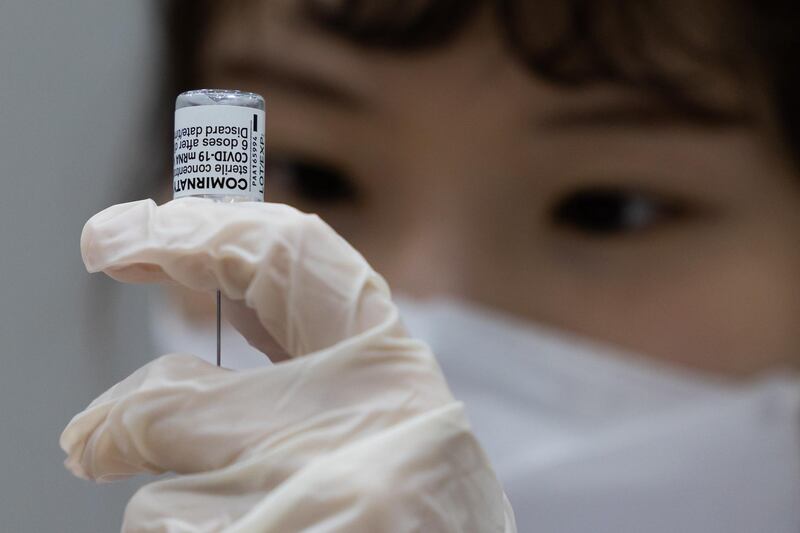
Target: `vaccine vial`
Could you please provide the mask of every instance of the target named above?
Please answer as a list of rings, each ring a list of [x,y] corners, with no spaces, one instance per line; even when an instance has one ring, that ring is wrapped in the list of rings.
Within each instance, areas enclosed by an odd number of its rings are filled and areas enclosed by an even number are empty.
[[[232,90],[200,89],[182,93],[177,97],[175,106],[173,188],[174,198],[191,197],[207,198],[220,202],[264,201],[265,179],[265,103],[263,97],[254,93]],[[217,290],[216,337],[216,364],[221,367],[222,357],[221,311],[222,303],[221,293]]]
[[[254,93],[235,90],[201,89],[182,93],[177,97],[175,107],[173,187],[174,199],[190,196],[207,198],[225,202],[250,201],[263,201],[265,181],[265,105],[263,97]]]

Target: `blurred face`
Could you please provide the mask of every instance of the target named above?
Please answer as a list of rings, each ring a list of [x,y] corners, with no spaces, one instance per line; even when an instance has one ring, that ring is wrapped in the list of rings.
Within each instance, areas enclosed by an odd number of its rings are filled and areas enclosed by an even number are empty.
[[[267,97],[268,141],[272,165],[266,198],[320,214],[368,258],[397,291],[418,296],[454,296],[628,348],[658,359],[724,375],[745,376],[773,366],[794,364],[800,352],[797,330],[800,313],[800,179],[793,175],[758,120],[743,120],[740,108],[702,119],[630,88],[610,86],[568,90],[540,81],[509,54],[491,13],[478,15],[449,45],[408,55],[364,49],[319,30],[279,2],[263,2],[229,11],[215,21],[204,55],[204,85],[253,90]]]

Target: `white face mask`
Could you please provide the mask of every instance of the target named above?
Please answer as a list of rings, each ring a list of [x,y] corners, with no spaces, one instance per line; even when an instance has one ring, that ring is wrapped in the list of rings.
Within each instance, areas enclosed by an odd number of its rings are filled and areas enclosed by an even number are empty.
[[[399,305],[409,331],[431,344],[456,397],[464,402],[477,436],[486,449],[511,500],[520,531],[564,533],[796,533],[800,532],[800,381],[787,375],[766,377],[748,385],[733,386],[662,366],[495,313],[448,301],[418,302],[400,299]]]
[[[501,315],[442,299],[423,303],[401,298],[397,301],[410,332],[430,344],[456,397],[466,404],[469,417],[512,501],[519,530],[551,533],[800,533],[800,382],[790,376],[770,376],[745,386],[731,386],[640,359]],[[158,297],[152,306],[151,323],[159,352],[189,351],[213,362],[216,340],[214,328],[190,324]],[[239,369],[268,365],[266,358],[250,346],[228,325],[223,332],[223,365]]]

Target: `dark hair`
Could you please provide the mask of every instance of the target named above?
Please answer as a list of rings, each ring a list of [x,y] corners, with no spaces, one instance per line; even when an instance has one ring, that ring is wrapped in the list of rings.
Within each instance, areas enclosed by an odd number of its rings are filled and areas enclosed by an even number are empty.
[[[304,0],[297,4],[307,17],[335,35],[364,46],[414,54],[451,41],[479,8],[493,9],[509,49],[539,78],[566,87],[580,87],[600,81],[635,85],[698,113],[707,113],[709,102],[698,103],[697,92],[704,90],[696,75],[705,70],[743,81],[757,79],[770,101],[772,114],[790,155],[800,162],[800,70],[796,55],[800,48],[800,3],[795,1],[739,0],[425,0],[413,3],[396,0]],[[169,105],[173,96],[198,84],[201,44],[215,12],[231,3],[208,0],[162,0],[164,28],[167,42],[164,89]],[[677,68],[663,57],[666,50],[685,59]],[[171,116],[171,110],[161,109],[165,116]]]

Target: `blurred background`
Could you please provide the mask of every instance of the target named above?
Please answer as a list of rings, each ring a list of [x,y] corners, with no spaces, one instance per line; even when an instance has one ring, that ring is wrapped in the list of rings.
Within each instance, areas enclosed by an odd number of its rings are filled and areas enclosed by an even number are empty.
[[[148,2],[77,0],[73,2],[2,0],[0,4],[0,173],[3,191],[0,195],[0,335],[4,368],[0,372],[0,530],[10,532],[106,532],[118,530],[125,503],[136,487],[131,483],[101,487],[74,478],[61,466],[64,457],[57,440],[67,422],[101,392],[151,358],[144,308],[146,288],[117,286],[100,276],[87,276],[80,258],[79,239],[82,225],[93,213],[121,199],[120,180],[104,178],[129,174],[130,162],[141,154],[132,149],[149,117],[147,99],[152,97],[154,67],[153,22]]]

